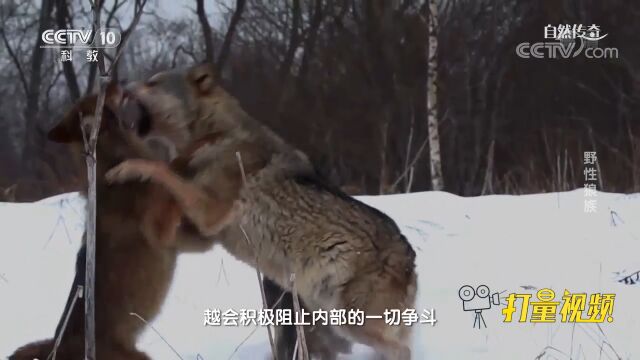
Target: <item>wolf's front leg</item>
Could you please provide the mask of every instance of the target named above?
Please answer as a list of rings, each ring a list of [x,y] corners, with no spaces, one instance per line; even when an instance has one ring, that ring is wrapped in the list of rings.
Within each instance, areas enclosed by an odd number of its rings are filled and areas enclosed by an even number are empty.
[[[106,173],[105,178],[109,183],[122,183],[130,181],[160,180],[163,176],[162,174],[169,171],[167,164],[159,161],[146,160],[142,159],[131,159],[123,162],[111,169]]]
[[[216,234],[226,225],[233,220],[234,200],[218,196],[214,193],[207,193],[197,185],[184,179],[174,172],[164,162],[136,159],[131,159],[125,161],[108,171],[106,175],[107,181],[111,183],[119,183],[138,180],[149,180],[161,186],[173,196],[186,216],[204,236],[211,236]]]

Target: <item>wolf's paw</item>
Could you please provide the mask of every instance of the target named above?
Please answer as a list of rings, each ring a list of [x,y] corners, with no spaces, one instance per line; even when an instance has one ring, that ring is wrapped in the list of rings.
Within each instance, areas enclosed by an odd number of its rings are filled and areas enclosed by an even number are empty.
[[[164,166],[164,163],[139,159],[133,159],[131,160],[126,160],[108,171],[105,175],[106,181],[111,184],[122,183],[129,181],[146,181],[153,178],[155,176],[161,171]]]

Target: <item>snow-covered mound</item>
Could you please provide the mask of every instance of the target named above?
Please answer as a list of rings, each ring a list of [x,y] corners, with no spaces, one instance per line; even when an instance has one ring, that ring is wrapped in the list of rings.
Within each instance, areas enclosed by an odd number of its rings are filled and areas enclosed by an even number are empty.
[[[385,196],[364,196],[359,199],[385,212],[397,222],[416,250],[419,282],[418,314],[424,309],[435,309],[436,325],[414,324],[414,359],[640,359],[640,286],[620,281],[640,269],[640,195],[597,194],[598,213],[585,213],[583,191],[570,192],[522,196],[492,196],[465,198],[441,192],[432,192]],[[66,194],[30,204],[0,204],[0,359],[22,344],[51,336],[59,318],[73,277],[75,255],[83,231],[84,201],[76,194]],[[176,276],[162,313],[152,325],[184,359],[236,359],[263,359],[269,348],[265,329],[252,326],[224,327],[204,326],[204,310],[209,309],[258,309],[261,305],[255,271],[237,261],[219,247],[209,253],[180,256]],[[512,323],[504,323],[505,297],[511,293],[533,294],[532,301],[536,301],[536,291],[543,288],[553,289],[561,306],[564,289],[577,293],[616,293],[612,323],[561,323],[559,314],[555,323],[518,323],[519,307]],[[476,286],[484,284],[500,295],[502,304],[482,312],[487,328],[473,328],[475,312],[465,312],[458,292],[466,284]],[[180,359],[153,329],[148,329],[138,346],[155,359]],[[353,359],[371,358],[371,350],[357,345]]]

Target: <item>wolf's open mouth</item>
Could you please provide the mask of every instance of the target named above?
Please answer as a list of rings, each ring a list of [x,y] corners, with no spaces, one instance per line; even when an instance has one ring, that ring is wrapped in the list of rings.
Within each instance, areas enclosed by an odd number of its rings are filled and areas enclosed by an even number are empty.
[[[131,129],[135,129],[139,136],[145,136],[151,131],[153,124],[153,119],[150,111],[142,102],[127,93],[123,99],[119,112],[121,113],[119,117],[122,125],[126,128]]]
[[[138,124],[138,128],[137,132],[139,136],[144,136],[148,134],[151,130],[152,126],[152,117],[147,107],[138,101],[137,103],[140,110],[140,116]]]

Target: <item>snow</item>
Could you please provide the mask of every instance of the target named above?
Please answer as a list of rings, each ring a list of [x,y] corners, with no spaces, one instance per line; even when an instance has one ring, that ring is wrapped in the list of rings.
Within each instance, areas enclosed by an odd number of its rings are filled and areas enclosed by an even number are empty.
[[[430,192],[383,196],[363,196],[358,199],[392,216],[416,250],[419,288],[416,310],[435,309],[436,325],[414,324],[413,359],[533,359],[544,352],[540,359],[640,359],[640,311],[640,286],[620,283],[621,278],[640,270],[640,195],[624,195],[599,192],[597,198],[598,213],[584,213],[584,196],[581,189],[569,192],[518,196],[490,196],[465,198],[442,192]],[[27,204],[0,204],[0,228],[4,235],[0,243],[0,358],[7,356],[20,345],[51,336],[63,309],[73,276],[75,257],[82,236],[84,201],[75,192]],[[178,359],[171,346],[185,359],[228,359],[240,345],[233,359],[265,359],[269,348],[265,329],[251,326],[219,327],[203,325],[204,309],[257,309],[261,304],[255,271],[236,260],[219,247],[206,254],[180,255],[174,283],[160,315],[139,341],[139,347],[154,359]],[[466,284],[476,286],[484,284],[502,296],[513,293],[536,293],[522,287],[551,288],[556,292],[556,301],[560,301],[564,289],[577,293],[616,293],[612,323],[593,324],[551,323],[502,323],[501,305],[482,312],[488,328],[473,328],[474,312],[463,312],[457,289]],[[371,359],[372,350],[358,345],[350,359]]]

